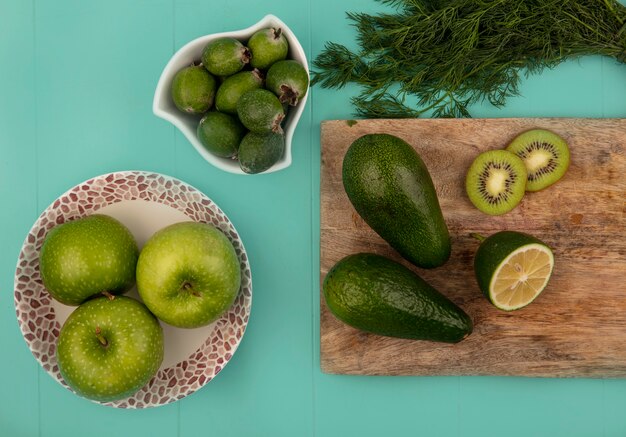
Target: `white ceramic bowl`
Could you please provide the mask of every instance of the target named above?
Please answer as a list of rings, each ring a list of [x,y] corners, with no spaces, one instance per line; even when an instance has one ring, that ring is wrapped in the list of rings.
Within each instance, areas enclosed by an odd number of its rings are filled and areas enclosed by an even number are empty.
[[[237,160],[221,158],[211,154],[203,146],[198,139],[196,133],[199,117],[185,114],[178,110],[171,99],[170,91],[173,78],[178,71],[196,61],[200,60],[202,52],[208,42],[223,37],[232,37],[244,42],[252,36],[256,31],[270,27],[280,27],[289,44],[288,58],[300,62],[305,68],[308,75],[308,61],[301,45],[289,27],[274,15],[267,15],[257,23],[243,30],[206,35],[198,38],[188,43],[176,52],[170,60],[163,71],[156,87],[153,103],[153,111],[155,115],[168,121],[179,129],[206,161],[225,171],[238,174],[246,174],[240,168]],[[264,173],[274,172],[288,167],[292,161],[291,147],[293,134],[303,111],[309,93],[308,91],[295,107],[290,107],[284,124],[285,138],[285,151],[283,156],[280,160]]]

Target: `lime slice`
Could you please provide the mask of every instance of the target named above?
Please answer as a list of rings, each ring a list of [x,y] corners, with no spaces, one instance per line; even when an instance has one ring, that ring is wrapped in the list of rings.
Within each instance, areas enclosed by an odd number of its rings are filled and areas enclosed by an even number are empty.
[[[544,290],[548,283],[554,266],[554,257],[552,252],[546,244],[529,235],[511,231],[504,231],[495,234],[484,240],[477,252],[474,262],[475,272],[480,288],[493,305],[502,310],[509,311],[521,308],[529,304]]]

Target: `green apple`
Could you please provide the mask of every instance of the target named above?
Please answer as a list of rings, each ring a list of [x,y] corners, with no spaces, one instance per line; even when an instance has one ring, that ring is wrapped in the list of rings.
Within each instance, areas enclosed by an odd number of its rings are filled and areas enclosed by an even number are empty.
[[[133,236],[127,228],[117,220],[109,216],[96,214],[86,217],[64,223],[55,227],[47,234],[40,253],[40,270],[44,286],[56,300],[67,305],[78,305],[93,295],[103,292],[114,294],[123,294],[135,284],[135,272],[139,251]]]
[[[184,328],[192,328],[207,325],[222,315],[233,303],[239,291],[241,280],[240,266],[235,250],[230,241],[222,232],[209,224],[193,222],[181,222],[166,227],[156,232],[145,245],[140,254],[137,266],[137,287],[144,304],[161,320],[171,325]]]
[[[142,303],[129,297],[119,296],[94,298],[84,303],[71,313],[60,331],[56,354],[60,372],[67,384],[78,394],[86,398],[99,401],[110,401],[125,398],[132,395],[146,384],[155,374],[163,361],[164,349],[163,331],[158,321]]]

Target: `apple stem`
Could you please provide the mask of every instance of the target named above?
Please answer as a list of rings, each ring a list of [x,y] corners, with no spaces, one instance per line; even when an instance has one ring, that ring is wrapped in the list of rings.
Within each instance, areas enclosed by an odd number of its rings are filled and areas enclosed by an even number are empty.
[[[104,347],[108,346],[108,342],[107,341],[104,337],[101,332],[101,328],[100,327],[96,327],[95,332],[96,336],[99,341]]]
[[[112,300],[111,301],[115,299],[115,296],[111,293],[108,291],[104,291],[100,293],[102,294],[110,300]]]
[[[193,289],[191,284],[188,282],[184,282],[182,288],[187,291],[194,296],[199,297],[201,296],[201,294]]]
[[[483,236],[477,233],[471,233],[470,236],[474,238],[475,238],[481,242],[483,242],[486,238]]]

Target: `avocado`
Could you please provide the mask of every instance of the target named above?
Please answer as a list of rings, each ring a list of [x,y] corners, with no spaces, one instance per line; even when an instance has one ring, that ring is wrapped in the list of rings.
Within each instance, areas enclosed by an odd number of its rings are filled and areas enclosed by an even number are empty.
[[[451,245],[448,230],[442,213],[431,177],[422,159],[410,145],[401,139],[389,134],[369,134],[361,137],[352,143],[344,158],[342,173],[344,188],[352,204],[366,223],[406,259],[417,266],[424,268],[433,268],[443,265],[450,257]]]
[[[404,266],[383,256],[365,253],[348,255],[333,266],[324,279],[322,289],[328,308],[340,320],[357,329],[385,336],[452,343],[459,342],[472,332],[472,321],[466,313],[413,272]]]

